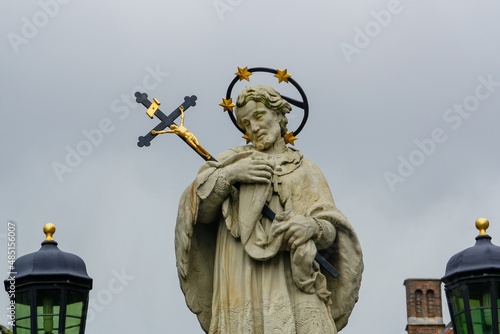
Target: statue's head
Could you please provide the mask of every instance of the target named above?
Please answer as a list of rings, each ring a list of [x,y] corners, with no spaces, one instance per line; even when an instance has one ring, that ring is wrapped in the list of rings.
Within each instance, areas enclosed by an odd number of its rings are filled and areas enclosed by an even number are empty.
[[[235,111],[237,123],[240,128],[245,129],[245,127],[238,115],[238,109],[239,109],[247,105],[249,101],[259,102],[264,104],[267,108],[275,113],[281,130],[281,136],[283,137],[287,132],[287,126],[288,120],[286,116],[291,110],[291,105],[284,99],[281,96],[274,88],[264,85],[259,85],[257,86],[247,87],[238,94],[236,105],[236,111]]]

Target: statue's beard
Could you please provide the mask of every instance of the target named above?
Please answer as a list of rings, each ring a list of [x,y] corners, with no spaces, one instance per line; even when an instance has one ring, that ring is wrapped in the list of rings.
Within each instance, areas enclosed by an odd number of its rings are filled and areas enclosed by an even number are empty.
[[[257,150],[262,151],[266,150],[272,146],[273,142],[274,141],[268,140],[262,140],[258,141],[253,145]]]
[[[280,129],[281,128],[278,127],[267,130],[266,130],[253,136],[252,145],[253,143],[254,148],[260,151],[264,151],[272,147],[274,143],[278,140],[280,133]]]

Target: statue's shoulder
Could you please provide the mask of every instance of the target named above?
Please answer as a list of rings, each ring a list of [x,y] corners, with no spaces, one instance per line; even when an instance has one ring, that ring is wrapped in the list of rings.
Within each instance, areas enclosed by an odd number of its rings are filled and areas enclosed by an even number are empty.
[[[305,157],[301,151],[297,149],[292,147],[288,147],[288,151],[295,159],[296,160],[300,160],[302,165],[305,169],[310,169],[319,170],[319,167],[313,162]]]
[[[230,151],[234,153],[239,153],[243,152],[254,151],[255,149],[250,145],[246,145],[242,146],[239,146],[233,147],[227,150],[228,151]]]
[[[255,149],[250,145],[247,145],[243,146],[239,146],[233,147],[224,151],[218,155],[217,154],[216,160],[220,161],[224,161],[226,159],[233,157],[233,156],[244,152],[252,151]]]

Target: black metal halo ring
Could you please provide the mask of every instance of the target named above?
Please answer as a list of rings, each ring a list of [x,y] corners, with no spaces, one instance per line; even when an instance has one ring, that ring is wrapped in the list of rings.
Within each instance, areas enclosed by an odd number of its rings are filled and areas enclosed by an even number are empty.
[[[297,82],[293,78],[289,77],[288,80],[297,90],[300,94],[302,98],[302,102],[283,95],[280,96],[284,99],[291,104],[304,110],[304,115],[302,120],[299,126],[296,130],[291,132],[292,136],[297,136],[306,124],[308,118],[309,112],[309,106],[306,94]],[[255,67],[247,70],[252,73],[257,72],[265,72],[275,74],[279,72],[274,69],[262,67]],[[237,82],[241,80],[237,74],[228,87],[226,94],[226,99],[230,99],[233,87]],[[228,112],[230,118],[232,122],[238,130],[245,134],[245,130],[241,129],[238,125],[235,117],[233,112]]]

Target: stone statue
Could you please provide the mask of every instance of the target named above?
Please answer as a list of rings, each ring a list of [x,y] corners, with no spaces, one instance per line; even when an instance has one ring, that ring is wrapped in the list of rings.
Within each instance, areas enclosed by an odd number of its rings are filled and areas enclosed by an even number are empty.
[[[259,334],[275,333],[298,334],[333,334],[344,327],[357,300],[363,266],[361,249],[355,232],[343,214],[336,208],[328,185],[321,171],[298,151],[285,145],[284,136],[287,132],[287,116],[292,107],[273,88],[266,86],[246,87],[238,96],[235,113],[238,124],[245,132],[252,144],[233,148],[219,155],[216,161],[208,161],[201,168],[195,180],[181,196],[176,227],[175,245],[178,271],[181,285],[188,306],[197,316],[204,331],[211,334]],[[314,258],[318,250],[341,272],[337,279],[322,270]],[[262,208],[266,203],[276,214],[274,222],[262,215]]]

